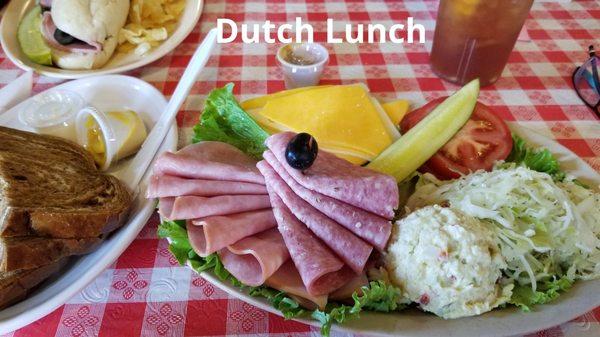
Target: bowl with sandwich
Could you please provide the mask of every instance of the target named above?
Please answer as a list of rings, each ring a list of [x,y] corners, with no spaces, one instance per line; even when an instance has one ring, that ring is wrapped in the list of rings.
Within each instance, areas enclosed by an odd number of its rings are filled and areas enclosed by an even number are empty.
[[[0,24],[0,40],[3,50],[11,61],[24,70],[32,70],[47,76],[70,79],[94,75],[125,72],[148,64],[162,57],[178,46],[192,30],[200,17],[203,4],[203,0],[117,0],[113,1],[91,0],[13,0],[7,7]]]

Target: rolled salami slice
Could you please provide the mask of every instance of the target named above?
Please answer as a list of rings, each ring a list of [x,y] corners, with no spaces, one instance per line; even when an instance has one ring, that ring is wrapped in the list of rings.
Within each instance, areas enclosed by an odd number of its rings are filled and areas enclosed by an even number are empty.
[[[264,231],[270,228],[278,226],[270,208],[265,210],[246,212],[223,216],[214,216],[192,220],[188,220],[187,229],[189,240],[194,250],[199,256],[204,257],[235,243],[242,239]]]
[[[389,219],[394,218],[394,210],[398,207],[399,197],[397,183],[393,177],[362,167],[354,165],[349,162],[324,151],[320,151],[315,161],[311,167],[302,171],[294,169],[288,165],[285,159],[285,150],[289,141],[296,135],[291,132],[284,132],[272,135],[267,139],[266,144],[281,164],[296,181],[306,188],[339,200]]]
[[[346,203],[306,188],[297,182],[285,169],[278,161],[271,151],[268,150],[263,153],[263,157],[268,163],[291,189],[295,194],[307,202],[315,208],[353,233],[381,251],[385,249],[388,240],[391,233],[392,226],[390,221],[382,217]]]
[[[217,180],[189,179],[165,175],[152,175],[147,191],[147,198],[174,197],[192,195],[208,197],[222,195],[240,195],[267,194],[265,186],[261,184],[242,182]]]
[[[217,142],[204,142],[190,145],[189,145],[176,153],[166,152],[159,157],[153,167],[153,173],[156,175],[169,175],[187,178],[246,182],[264,184],[264,180],[256,168],[254,160],[236,148],[225,143]]]
[[[313,296],[324,295],[328,294],[343,286],[352,276],[352,272],[349,268],[345,267],[343,262],[336,257],[309,229],[296,218],[292,214],[281,200],[276,194],[269,190],[269,194],[275,217],[278,223],[278,230],[282,235],[291,257],[296,267],[309,294]]]
[[[218,215],[228,215],[243,212],[268,209],[270,204],[268,195],[227,195],[223,196],[208,197],[192,196],[186,196],[176,197],[169,212],[168,206],[162,207],[159,200],[159,209],[162,216],[172,220],[180,220],[195,219]],[[166,199],[170,198],[162,198],[160,200]]]
[[[263,284],[265,280],[273,275],[290,256],[280,233],[276,228],[272,228],[263,232],[245,238],[219,251],[219,256],[225,268],[242,283],[249,286],[258,286]]]
[[[322,295],[314,296],[309,293],[304,285],[301,277],[292,260],[288,260],[269,278],[265,282],[266,285],[277,290],[282,291],[291,296],[296,300],[304,307],[313,310],[317,308],[324,309],[328,299],[327,295]]]
[[[372,246],[366,243],[342,226],[320,212],[294,193],[276,173],[272,167],[264,160],[256,164],[265,178],[269,190],[274,192],[278,196],[297,219],[303,223],[320,239],[340,258],[353,270],[358,274],[362,272],[367,261],[372,251]]]

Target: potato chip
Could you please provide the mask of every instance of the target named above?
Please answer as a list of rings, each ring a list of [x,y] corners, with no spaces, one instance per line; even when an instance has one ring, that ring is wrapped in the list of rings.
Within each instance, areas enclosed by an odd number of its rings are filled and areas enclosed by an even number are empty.
[[[186,0],[131,0],[127,24],[120,30],[118,38],[119,47],[118,52],[130,52],[133,50],[136,55],[142,56],[153,48],[157,46],[169,36],[177,27],[179,18],[186,5]]]

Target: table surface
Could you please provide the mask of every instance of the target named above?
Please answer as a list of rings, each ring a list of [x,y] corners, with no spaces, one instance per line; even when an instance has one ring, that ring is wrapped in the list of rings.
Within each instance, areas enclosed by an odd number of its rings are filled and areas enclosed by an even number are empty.
[[[317,329],[273,315],[227,295],[187,268],[178,266],[167,248],[167,242],[156,238],[158,218],[155,214],[123,255],[84,290],[45,318],[6,336],[218,336],[227,335],[318,336]],[[154,85],[167,96],[171,95],[196,46],[218,18],[225,17],[240,23],[261,23],[268,19],[279,25],[298,16],[314,25],[318,42],[325,40],[325,21],[328,17],[340,22],[378,22],[387,25],[412,17],[427,27],[426,45],[368,44],[360,45],[340,44],[327,46],[332,56],[321,83],[332,84],[363,82],[381,99],[407,98],[416,106],[428,100],[454,91],[457,87],[439,79],[431,72],[428,61],[438,1],[390,1],[294,0],[282,1],[207,0],[199,23],[185,41],[173,52],[158,61],[129,73]],[[502,77],[495,85],[481,89],[480,100],[494,107],[507,121],[516,121],[567,146],[600,172],[600,124],[598,118],[581,102],[572,88],[570,77],[573,69],[587,58],[587,46],[600,36],[600,3],[596,1],[576,1],[569,3],[535,3],[526,24],[530,41],[518,41]],[[277,68],[274,54],[278,45],[233,43],[217,47],[177,119],[180,130],[180,146],[189,143],[192,126],[198,121],[205,95],[212,89],[230,82],[235,83],[235,94],[241,99],[284,89],[281,71]],[[565,324],[537,333],[537,336],[600,336],[600,307],[596,310]],[[0,87],[23,73],[0,52]],[[35,76],[34,92],[39,92],[61,82],[55,79]],[[349,335],[335,332],[334,336]]]

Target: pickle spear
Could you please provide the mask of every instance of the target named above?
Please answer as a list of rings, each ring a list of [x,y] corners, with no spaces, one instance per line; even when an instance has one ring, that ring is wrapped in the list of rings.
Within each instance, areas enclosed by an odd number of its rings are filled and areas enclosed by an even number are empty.
[[[445,145],[462,127],[470,117],[476,104],[479,92],[479,79],[470,82],[439,105],[428,115],[367,165],[368,168],[394,176],[398,182],[408,177]]]

